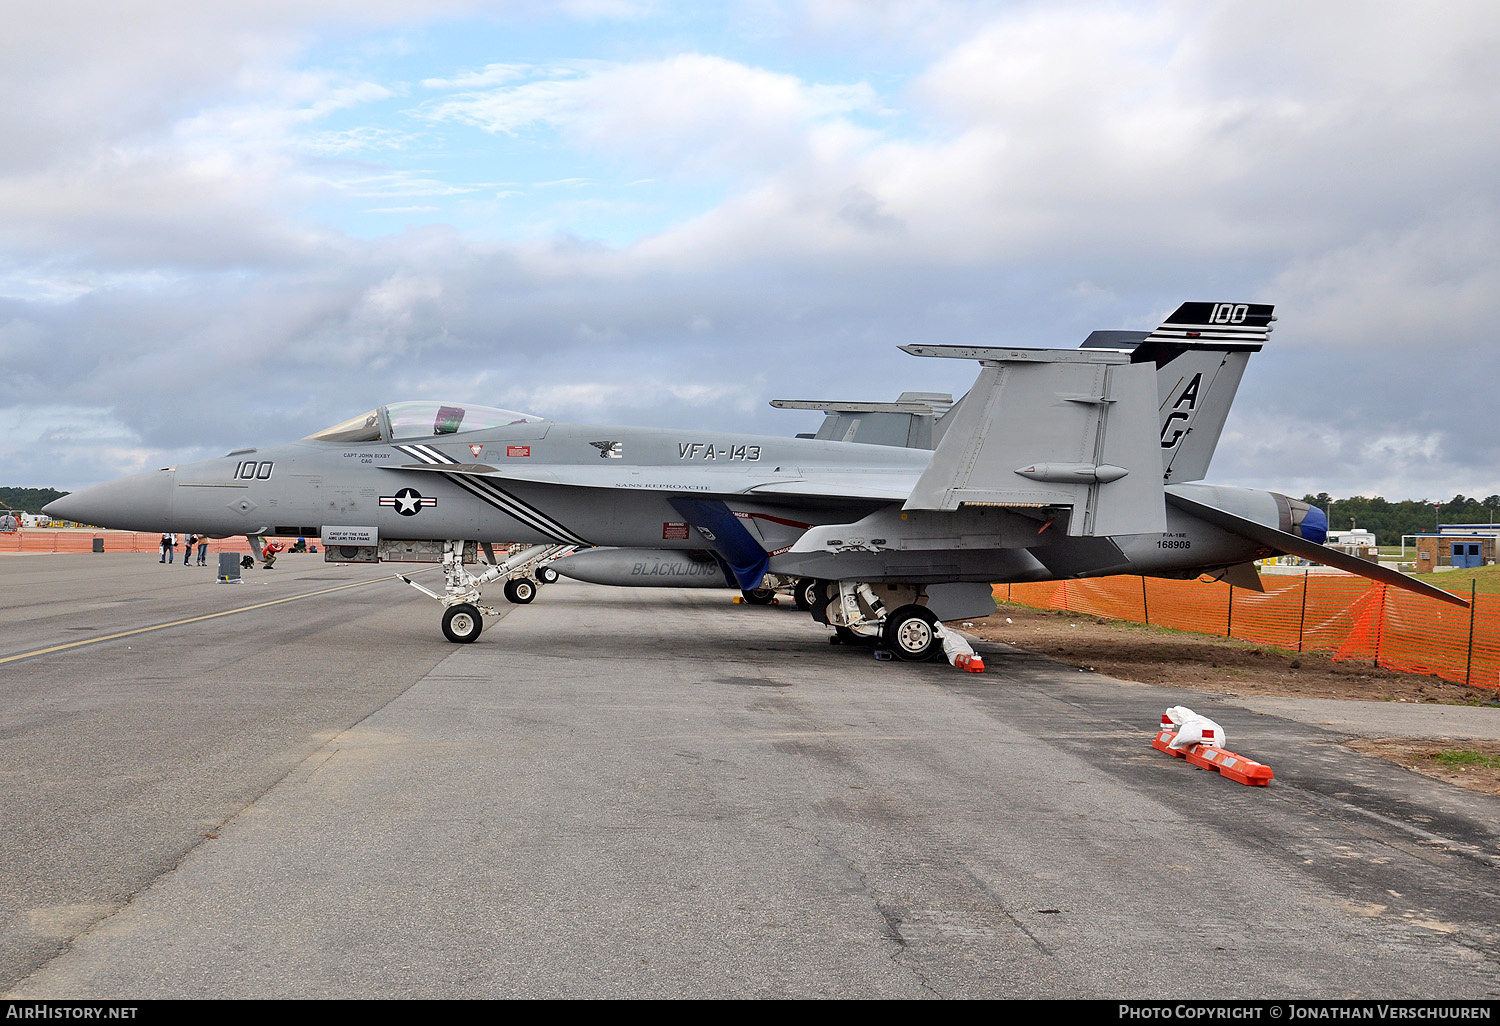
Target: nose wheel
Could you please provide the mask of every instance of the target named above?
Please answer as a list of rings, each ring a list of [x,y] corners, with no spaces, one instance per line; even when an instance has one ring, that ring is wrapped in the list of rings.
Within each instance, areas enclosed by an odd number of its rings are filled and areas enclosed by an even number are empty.
[[[446,637],[453,643],[471,643],[479,637],[483,628],[482,616],[476,606],[466,603],[461,603],[445,610],[442,619],[442,629]]]

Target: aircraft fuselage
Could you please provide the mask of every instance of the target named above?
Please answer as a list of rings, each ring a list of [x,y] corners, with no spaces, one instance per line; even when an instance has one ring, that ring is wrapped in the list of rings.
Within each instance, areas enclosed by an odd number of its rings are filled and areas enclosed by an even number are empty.
[[[597,425],[562,425],[545,421],[430,438],[374,442],[301,441],[138,474],[74,493],[52,506],[54,513],[85,523],[144,532],[193,532],[212,535],[320,536],[328,527],[374,527],[381,539],[454,539],[537,544],[556,542],[627,548],[702,550],[706,542],[671,500],[705,495],[723,502],[771,555],[770,570],[781,574],[886,581],[1022,581],[1121,573],[1157,573],[1237,563],[1254,557],[1261,547],[1170,507],[1166,533],[1115,537],[1123,558],[1099,563],[1089,540],[1046,533],[1035,518],[996,510],[983,535],[963,537],[905,561],[882,551],[805,555],[786,551],[812,526],[846,524],[901,504],[893,498],[802,496],[795,489],[810,475],[846,475],[853,482],[876,476],[895,483],[915,481],[932,458],[930,451],[809,439]],[[1215,501],[1268,526],[1279,527],[1272,493],[1177,484],[1172,490],[1210,490]]]

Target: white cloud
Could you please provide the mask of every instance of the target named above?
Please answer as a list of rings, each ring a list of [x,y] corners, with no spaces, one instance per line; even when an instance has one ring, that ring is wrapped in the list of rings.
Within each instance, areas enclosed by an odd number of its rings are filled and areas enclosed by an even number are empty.
[[[546,69],[544,77],[487,91],[465,93],[424,104],[418,113],[435,121],[454,121],[513,136],[536,128],[558,132],[569,145],[627,160],[660,174],[728,174],[737,179],[797,158],[809,148],[808,128],[856,112],[878,110],[875,94],[867,84],[809,84],[794,76],[751,67],[718,56],[690,53],[652,61],[629,63],[582,62]]]
[[[490,64],[480,70],[446,78],[430,78],[421,80],[421,84],[424,88],[434,90],[469,90],[480,89],[512,82],[529,74],[534,70],[530,65],[520,64]]]
[[[1500,9],[1490,5],[1167,3],[1132,5],[863,4],[842,0],[737,7],[735,55],[651,5],[590,4],[594,49],[550,52],[475,30],[463,63],[430,64],[409,76],[416,97],[338,53],[423,53],[425,19],[470,8],[495,17],[550,18],[543,5],[424,4],[371,0],[240,6],[147,1],[130,5],[35,4],[17,10],[0,45],[0,138],[0,408],[32,422],[61,415],[59,395],[92,412],[111,462],[145,450],[213,450],[298,436],[378,402],[429,394],[596,419],[805,430],[762,406],[773,395],[886,398],[907,387],[962,391],[972,369],[900,356],[893,346],[910,341],[1075,345],[1093,327],[1145,327],[1183,298],[1277,301],[1280,329],[1252,365],[1214,468],[1216,478],[1289,490],[1495,491],[1488,385],[1500,371],[1490,338],[1500,291],[1496,214],[1500,136],[1485,129],[1500,104]],[[407,229],[365,240],[340,231],[328,204],[385,216],[449,214],[453,227]],[[102,462],[61,462],[55,436],[44,435],[7,473],[68,466],[73,486],[113,472]],[[650,204],[655,218],[633,243],[604,246],[577,226],[631,223]],[[519,222],[481,233],[464,217],[487,204]],[[164,383],[190,374],[215,385],[162,402]],[[641,34],[616,44],[598,27],[612,19],[640,19]],[[460,150],[489,164],[461,175],[442,159]],[[367,36],[378,25],[412,31],[402,44]],[[310,46],[322,46],[326,68],[304,67]]]
[[[1360,352],[1383,355],[1393,344],[1419,340],[1451,350],[1465,347],[1492,350],[1489,334],[1500,321],[1500,222],[1493,206],[1486,202],[1476,206],[1457,204],[1401,231],[1368,231],[1346,245],[1308,257],[1294,257],[1267,287],[1297,317],[1299,337],[1321,347],[1340,347],[1356,360]]]

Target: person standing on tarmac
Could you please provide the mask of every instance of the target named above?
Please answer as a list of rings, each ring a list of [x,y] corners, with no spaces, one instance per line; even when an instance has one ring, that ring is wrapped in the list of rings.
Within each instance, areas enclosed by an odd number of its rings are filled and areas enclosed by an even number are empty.
[[[199,536],[198,541],[197,566],[206,566],[206,558],[209,542],[207,536]]]
[[[198,543],[198,536],[195,534],[190,534],[187,539],[184,546],[184,564],[185,568],[191,564],[192,551],[194,546]]]

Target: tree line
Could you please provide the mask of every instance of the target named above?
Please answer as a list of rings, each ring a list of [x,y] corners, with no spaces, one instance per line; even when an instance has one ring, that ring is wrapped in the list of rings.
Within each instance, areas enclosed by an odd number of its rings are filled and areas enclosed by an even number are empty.
[[[0,487],[0,508],[20,510],[31,513],[39,513],[46,504],[64,496],[67,492],[49,488],[30,488]]]
[[[1426,499],[1391,501],[1378,497],[1333,498],[1325,492],[1314,495],[1304,495],[1303,500],[1324,509],[1328,513],[1330,530],[1349,530],[1352,518],[1358,528],[1373,531],[1380,545],[1399,545],[1402,535],[1433,533],[1438,524],[1475,524],[1500,522],[1500,495],[1491,495],[1483,499],[1458,494],[1448,501],[1435,501]]]

